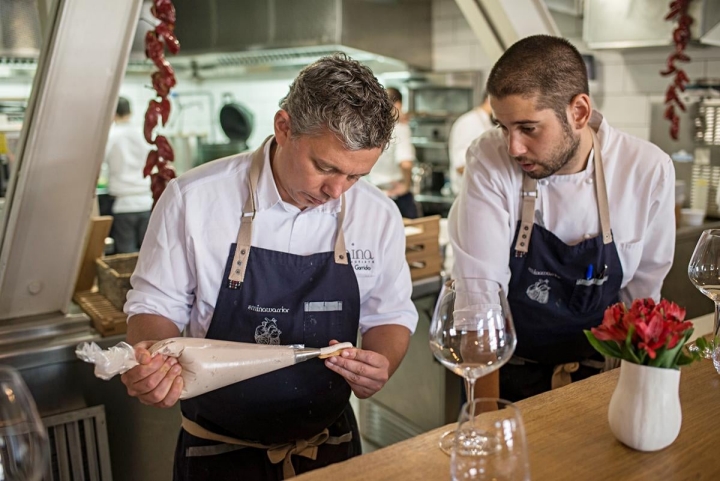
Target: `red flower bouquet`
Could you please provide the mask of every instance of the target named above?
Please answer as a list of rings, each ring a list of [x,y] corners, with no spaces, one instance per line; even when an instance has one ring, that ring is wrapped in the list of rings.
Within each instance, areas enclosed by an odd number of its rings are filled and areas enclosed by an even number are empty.
[[[635,300],[629,309],[622,301],[606,308],[602,323],[599,327],[584,331],[591,345],[604,356],[622,359],[637,364],[663,368],[677,369],[681,366],[688,364],[699,358],[699,354],[682,349],[694,331],[692,323],[684,320],[686,311],[677,305],[664,299],[657,303],[649,298]]]

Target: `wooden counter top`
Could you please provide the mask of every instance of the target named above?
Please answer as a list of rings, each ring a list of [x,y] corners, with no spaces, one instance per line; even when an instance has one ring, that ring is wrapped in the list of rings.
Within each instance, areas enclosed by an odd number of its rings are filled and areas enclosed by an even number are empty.
[[[616,440],[610,431],[607,419],[608,404],[617,382],[619,369],[517,403],[522,413],[527,436],[533,481],[668,480],[718,481],[720,477],[720,377],[709,360],[702,360],[682,369],[680,391],[683,420],[681,431],[675,442],[666,449],[652,453],[639,452],[626,447]],[[361,481],[449,480],[449,458],[437,448],[438,437],[449,427],[443,427],[408,440],[348,461],[299,476],[298,481]]]

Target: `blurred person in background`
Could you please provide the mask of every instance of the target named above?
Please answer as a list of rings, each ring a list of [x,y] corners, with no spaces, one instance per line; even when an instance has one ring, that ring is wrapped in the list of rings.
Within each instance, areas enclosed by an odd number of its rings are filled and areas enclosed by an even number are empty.
[[[487,93],[486,91],[483,95],[481,104],[472,110],[460,116],[453,124],[449,136],[450,177],[451,183],[451,187],[453,194],[457,195],[460,191],[461,184],[465,168],[467,151],[473,141],[477,138],[484,132],[494,127],[491,117],[491,108]]]
[[[402,111],[402,95],[398,89],[390,87],[386,91],[398,114],[399,119],[394,128],[392,139],[387,149],[381,155],[368,177],[369,181],[382,190],[395,202],[404,218],[414,219],[418,217],[418,212],[413,195],[410,191],[411,181],[411,173],[415,158],[415,149],[411,142],[411,132],[406,116]]]
[[[146,232],[152,206],[152,200],[149,177],[144,178],[142,173],[150,147],[146,142],[139,127],[130,123],[132,113],[128,99],[119,96],[114,123],[111,128],[106,146],[105,158],[108,178],[108,193],[114,199],[111,211],[114,218],[111,233],[114,240],[116,253],[129,253],[138,251]]]

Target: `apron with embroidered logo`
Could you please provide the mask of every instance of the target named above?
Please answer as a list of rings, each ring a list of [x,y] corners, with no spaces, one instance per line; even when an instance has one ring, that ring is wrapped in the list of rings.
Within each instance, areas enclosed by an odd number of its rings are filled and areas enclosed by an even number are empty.
[[[346,459],[360,453],[360,444],[355,417],[349,404],[350,388],[344,378],[327,368],[322,360],[313,359],[204,394],[181,402],[183,425],[176,450],[175,480],[211,479],[217,481],[244,479],[280,479]],[[233,341],[282,345],[303,344],[307,347],[324,347],[333,339],[343,342],[356,342],[360,308],[359,286],[346,249],[342,227],[345,211],[345,199],[343,194],[338,220],[334,251],[304,256],[251,247],[252,224],[256,214],[255,199],[257,184],[264,161],[264,144],[253,155],[249,176],[250,194],[244,208],[237,241],[230,249],[220,290],[206,338]]]
[[[571,246],[566,244],[548,230],[534,223],[537,194],[537,181],[525,175],[523,181],[523,204],[521,220],[516,230],[510,262],[511,278],[508,291],[508,299],[516,328],[518,341],[515,355],[500,371],[500,395],[505,399],[516,401],[598,373],[604,364],[602,357],[596,353],[582,331],[601,324],[605,307],[618,302],[623,273],[616,245],[611,231],[606,186],[599,143],[595,132],[591,130],[594,148],[594,174],[601,228],[601,234]]]

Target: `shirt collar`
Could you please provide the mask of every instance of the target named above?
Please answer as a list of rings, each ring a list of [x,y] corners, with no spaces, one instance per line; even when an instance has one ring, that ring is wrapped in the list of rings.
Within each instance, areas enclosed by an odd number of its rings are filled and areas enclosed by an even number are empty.
[[[257,188],[257,208],[258,212],[270,209],[279,204],[284,209],[289,212],[300,212],[298,208],[283,201],[280,196],[279,192],[272,173],[272,169],[270,161],[270,150],[275,139],[272,135],[263,147],[264,159],[264,165],[259,178]],[[301,212],[313,213],[339,213],[341,209],[341,199],[334,199],[316,207],[306,209]]]

